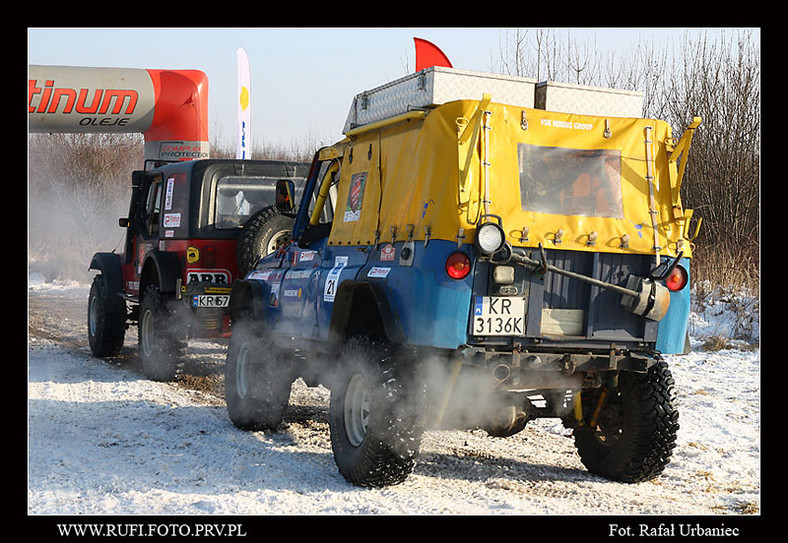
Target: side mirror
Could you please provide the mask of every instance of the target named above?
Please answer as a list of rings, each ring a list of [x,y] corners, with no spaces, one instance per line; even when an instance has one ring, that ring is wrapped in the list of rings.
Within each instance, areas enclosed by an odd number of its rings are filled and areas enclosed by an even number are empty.
[[[293,210],[295,205],[294,203],[295,185],[293,181],[281,179],[276,182],[276,208],[281,212],[289,212]]]
[[[119,226],[123,228],[128,228],[130,225],[130,219],[128,218],[119,218]]]

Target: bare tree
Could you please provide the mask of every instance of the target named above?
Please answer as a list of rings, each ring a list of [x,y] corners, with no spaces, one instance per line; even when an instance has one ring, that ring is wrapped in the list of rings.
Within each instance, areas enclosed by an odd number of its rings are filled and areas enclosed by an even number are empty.
[[[31,268],[43,274],[49,279],[85,280],[90,255],[99,250],[113,250],[123,238],[123,230],[118,227],[118,218],[128,211],[130,191],[131,171],[142,167],[143,147],[141,134],[30,134],[28,141],[28,246]]]
[[[600,61],[600,57],[594,44],[589,40],[579,43],[571,39],[571,31],[567,30],[563,37],[553,29],[536,28],[538,29],[517,29],[503,32],[500,57],[495,70],[505,74],[535,78],[539,81],[546,80],[565,81],[583,84],[598,84]]]
[[[750,268],[757,263],[759,253],[760,179],[760,59],[757,45],[750,31],[736,31],[731,40],[724,32],[714,41],[704,34],[694,41],[687,39],[684,44],[681,70],[675,70],[671,86],[666,89],[664,107],[675,122],[686,121],[688,111],[703,118],[689,155],[683,198],[689,207],[696,207],[705,219],[698,245],[707,267],[716,269],[720,277],[728,274],[724,270]],[[720,253],[729,255],[729,261],[719,258]]]
[[[695,275],[712,277],[716,280],[732,280],[731,270],[743,270],[742,277],[757,275],[759,255],[760,185],[760,48],[754,32],[746,29],[723,30],[710,37],[708,32],[684,34],[683,41],[660,48],[640,40],[631,48],[601,55],[594,41],[576,42],[568,31],[561,35],[550,29],[519,30],[505,32],[498,69],[503,73],[533,77],[540,81],[550,80],[641,91],[644,97],[644,115],[668,121],[679,135],[695,115],[704,119],[694,137],[682,187],[682,198],[686,207],[695,209],[704,222],[697,244]]]

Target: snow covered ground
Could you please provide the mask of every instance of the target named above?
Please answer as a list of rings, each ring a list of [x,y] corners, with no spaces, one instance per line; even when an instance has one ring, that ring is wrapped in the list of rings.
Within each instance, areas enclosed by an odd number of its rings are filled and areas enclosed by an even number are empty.
[[[86,346],[35,333],[28,337],[28,515],[311,515],[315,514],[454,515],[754,515],[761,514],[760,350],[742,347],[717,351],[698,350],[707,335],[725,334],[727,313],[716,303],[709,303],[705,312],[693,314],[693,354],[668,357],[679,391],[681,428],[672,462],[658,480],[634,485],[617,484],[588,473],[579,461],[570,435],[557,420],[538,420],[513,437],[500,440],[474,431],[428,431],[414,475],[403,484],[385,489],[360,489],[347,484],[334,466],[325,414],[327,391],[295,384],[292,401],[307,406],[278,433],[240,431],[232,425],[220,400],[208,394],[169,384],[151,382],[127,368],[93,358]],[[76,304],[82,316],[89,290],[84,286],[51,284],[31,275],[28,287],[29,298],[55,296],[63,306]],[[84,320],[55,317],[60,329],[72,330],[74,338],[84,334]],[[203,356],[224,359],[222,346],[203,345]],[[136,343],[136,332],[127,334],[128,345]]]

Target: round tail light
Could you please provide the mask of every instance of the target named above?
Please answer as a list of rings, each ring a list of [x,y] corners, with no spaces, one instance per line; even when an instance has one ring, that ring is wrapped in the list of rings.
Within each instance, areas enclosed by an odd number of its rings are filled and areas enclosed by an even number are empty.
[[[680,265],[677,265],[665,280],[666,287],[671,291],[678,291],[682,289],[687,285],[688,279],[688,274],[685,268]]]
[[[454,279],[463,279],[470,273],[471,267],[471,263],[469,257],[463,252],[458,251],[449,255],[445,263],[445,268],[448,275]]]

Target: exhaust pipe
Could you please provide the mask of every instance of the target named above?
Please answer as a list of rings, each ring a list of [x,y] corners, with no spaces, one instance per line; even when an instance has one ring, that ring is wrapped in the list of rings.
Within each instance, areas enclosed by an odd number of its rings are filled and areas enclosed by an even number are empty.
[[[509,365],[505,364],[499,364],[492,369],[492,375],[496,382],[500,383],[506,380],[510,377],[511,371]]]
[[[510,386],[515,386],[522,389],[578,389],[582,386],[584,379],[583,374],[577,373],[569,375],[556,371],[525,370],[521,368],[514,368],[515,375],[512,375],[512,368],[508,364],[502,363],[495,366],[489,371],[495,383],[494,389],[514,378],[514,382],[506,383]]]

